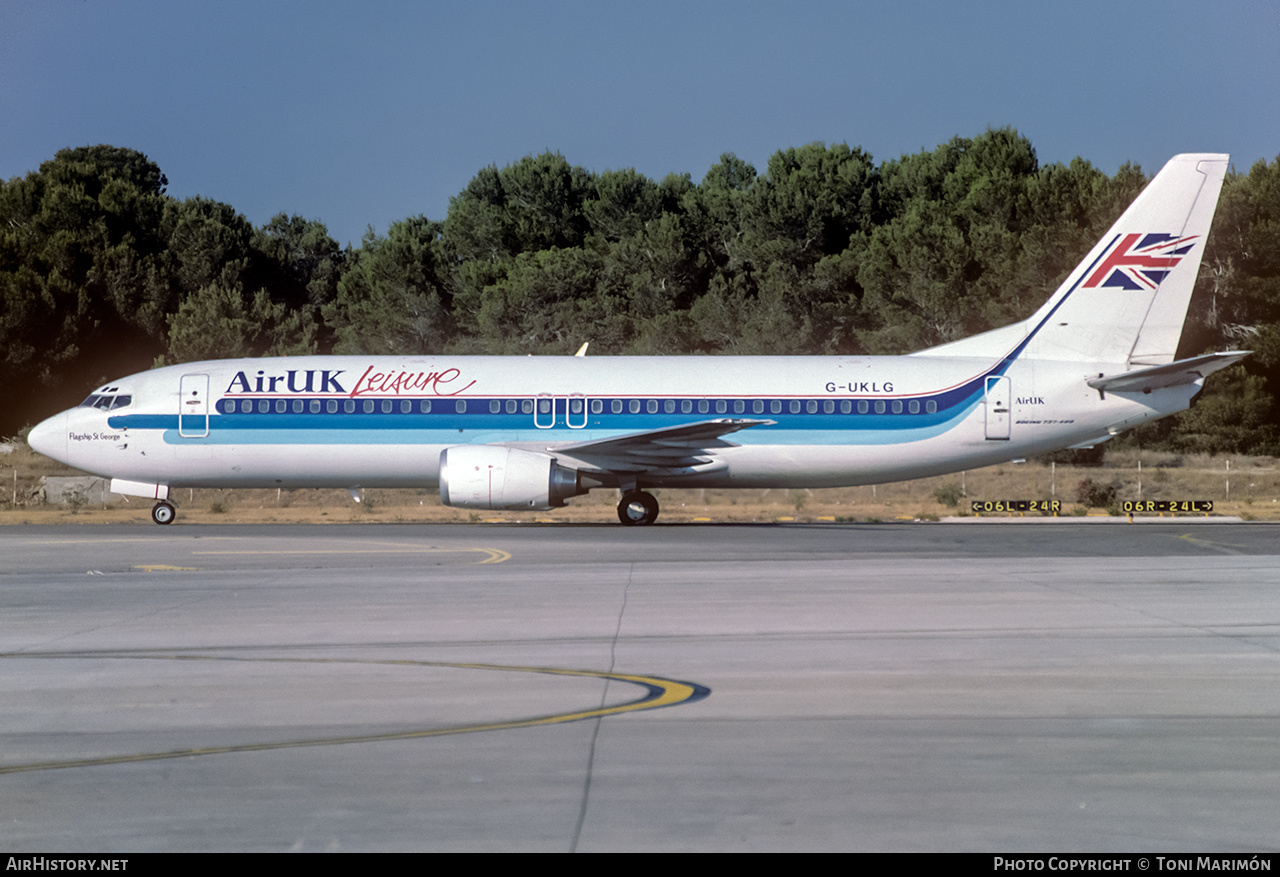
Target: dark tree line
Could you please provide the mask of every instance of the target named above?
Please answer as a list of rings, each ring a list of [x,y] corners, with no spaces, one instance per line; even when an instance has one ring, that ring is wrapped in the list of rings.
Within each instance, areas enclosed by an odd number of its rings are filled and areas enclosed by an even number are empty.
[[[369,233],[358,248],[339,248],[322,223],[282,214],[258,229],[228,205],[204,198],[174,199],[159,168],[139,152],[107,146],[63,150],[33,173],[0,184],[0,369],[9,399],[0,416],[3,435],[74,402],[96,384],[159,362],[312,352],[568,354],[588,340],[593,354],[749,353],[753,354],[904,353],[1023,319],[1037,307],[1145,184],[1144,173],[1129,165],[1110,177],[1083,160],[1042,166],[1027,139],[1006,128],[878,164],[862,149],[816,143],[775,153],[763,172],[728,153],[697,184],[686,174],[654,181],[630,169],[592,173],[551,152],[483,170],[454,198],[442,222],[415,216],[393,223],[385,237]],[[1223,372],[1193,411],[1139,433],[1138,440],[1175,449],[1267,453],[1280,451],[1273,396],[1280,385],[1280,166],[1280,159],[1227,179],[1183,342],[1183,355],[1239,346],[1258,351],[1242,366]]]

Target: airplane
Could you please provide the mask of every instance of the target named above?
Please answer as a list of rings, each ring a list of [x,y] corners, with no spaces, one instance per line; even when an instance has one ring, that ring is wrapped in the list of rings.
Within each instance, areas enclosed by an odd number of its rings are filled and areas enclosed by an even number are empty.
[[[1174,359],[1228,161],[1226,154],[1182,154],[1171,159],[1038,311],[1022,322],[905,356],[495,357],[442,355],[257,358],[185,363],[136,374],[98,388],[79,406],[42,421],[28,435],[30,447],[68,465],[111,479],[111,492],[154,499],[152,520],[167,525],[177,514],[169,498],[175,487],[344,488],[438,488],[443,504],[469,509],[551,509],[596,487],[620,490],[619,520],[626,525],[652,525],[660,510],[652,488],[804,488],[864,485],[950,473],[1062,449],[1093,446],[1131,427],[1186,409],[1208,375],[1249,355],[1245,350]]]

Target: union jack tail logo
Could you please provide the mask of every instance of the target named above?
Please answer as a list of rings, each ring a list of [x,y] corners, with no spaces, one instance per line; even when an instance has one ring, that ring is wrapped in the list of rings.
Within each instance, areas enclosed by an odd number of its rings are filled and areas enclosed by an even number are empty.
[[[1083,288],[1109,287],[1130,290],[1154,290],[1190,250],[1200,235],[1177,237],[1166,234],[1150,234],[1132,233],[1124,236],[1083,284]]]

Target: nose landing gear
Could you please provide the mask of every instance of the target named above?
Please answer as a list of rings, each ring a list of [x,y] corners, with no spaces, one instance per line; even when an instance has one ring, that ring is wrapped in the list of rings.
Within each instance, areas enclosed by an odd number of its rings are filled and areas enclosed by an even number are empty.
[[[652,524],[657,518],[659,511],[659,505],[657,499],[652,495],[643,491],[635,490],[624,494],[617,508],[619,519],[622,524],[630,526]]]
[[[176,509],[171,503],[162,500],[156,503],[151,511],[151,515],[153,522],[159,525],[168,525],[176,518]]]

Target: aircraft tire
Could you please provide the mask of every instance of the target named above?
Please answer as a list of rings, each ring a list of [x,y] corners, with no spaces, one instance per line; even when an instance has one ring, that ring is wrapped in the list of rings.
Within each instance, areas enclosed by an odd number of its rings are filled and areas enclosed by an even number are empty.
[[[151,511],[151,515],[153,522],[159,525],[168,525],[176,518],[176,509],[172,504],[166,501],[161,501],[156,504]]]
[[[625,494],[618,505],[618,515],[621,523],[628,526],[645,525],[652,524],[658,516],[659,506],[657,499],[653,495],[643,491],[636,491]]]

